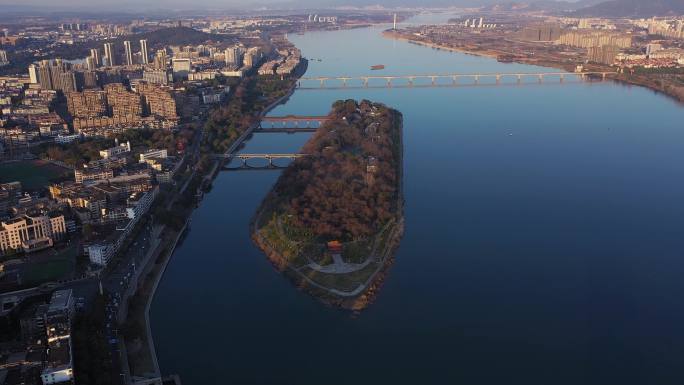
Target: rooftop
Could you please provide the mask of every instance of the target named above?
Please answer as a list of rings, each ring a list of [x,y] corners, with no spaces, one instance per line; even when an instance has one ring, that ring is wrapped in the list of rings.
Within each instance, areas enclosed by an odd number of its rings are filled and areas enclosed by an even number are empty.
[[[72,289],[68,289],[64,290],[58,290],[53,293],[51,298],[49,307],[48,312],[58,311],[62,311],[68,308],[70,304],[72,296]]]

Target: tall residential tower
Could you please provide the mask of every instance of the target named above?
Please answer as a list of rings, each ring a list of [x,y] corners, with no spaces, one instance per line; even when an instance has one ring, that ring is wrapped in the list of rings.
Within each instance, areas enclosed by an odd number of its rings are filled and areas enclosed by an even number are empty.
[[[104,50],[105,58],[106,56],[108,62],[107,65],[112,66],[116,65],[116,61],[113,54],[113,44],[111,43],[105,43],[104,46]]]
[[[141,60],[142,64],[148,64],[149,60],[148,62],[149,57],[147,47],[147,40],[143,39],[141,40],[140,41],[140,46]]]
[[[126,66],[127,65],[133,65],[133,59],[131,45],[130,41],[124,41]]]

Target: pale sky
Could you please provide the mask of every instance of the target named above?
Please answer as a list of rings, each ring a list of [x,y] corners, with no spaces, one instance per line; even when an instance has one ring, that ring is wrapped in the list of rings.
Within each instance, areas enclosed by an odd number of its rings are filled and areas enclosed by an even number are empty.
[[[252,9],[261,5],[265,5],[289,3],[295,3],[290,0],[179,0],[0,0],[0,6],[8,6],[11,8],[38,7],[61,8],[65,10],[76,10],[81,9],[85,10],[100,9],[114,10],[119,9],[141,9],[160,8],[164,9],[175,8],[192,9],[203,8],[247,8]]]
[[[285,6],[289,8],[297,8],[304,7],[311,8],[319,6],[323,7],[332,5],[375,5],[379,4],[387,6],[412,4],[418,6],[427,5],[427,3],[458,6],[467,3],[471,4],[478,1],[491,2],[492,0],[382,0],[0,0],[0,6],[21,7],[41,7],[55,9],[60,8],[64,10],[81,10],[105,9],[109,10],[150,9],[171,9],[175,8],[190,9],[213,8],[238,8],[253,9],[263,6]]]

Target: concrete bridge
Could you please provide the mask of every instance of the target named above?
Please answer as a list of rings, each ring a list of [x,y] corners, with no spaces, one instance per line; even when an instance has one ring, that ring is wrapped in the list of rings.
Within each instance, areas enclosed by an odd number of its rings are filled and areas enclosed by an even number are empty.
[[[541,72],[537,73],[508,73],[444,74],[398,75],[340,76],[301,77],[296,86],[302,89],[336,88],[368,88],[371,81],[378,83],[385,87],[392,87],[396,85],[404,86],[425,85],[435,86],[440,85],[449,85],[456,86],[463,83],[461,79],[471,80],[471,84],[477,84],[483,79],[493,80],[498,84],[507,79],[512,79],[519,83],[523,82],[529,79],[534,79],[540,83],[549,78],[558,78],[560,82],[564,82],[566,78],[573,78],[577,80],[584,80],[589,78],[605,80],[610,75],[616,72],[580,72],[576,73],[566,72]],[[313,86],[306,86],[306,83],[317,83],[319,87]]]
[[[308,132],[314,132],[319,128],[315,127],[258,127],[253,130],[254,133],[287,133]]]
[[[282,127],[283,128],[294,126],[294,128],[308,128],[310,127],[314,129],[330,119],[330,117],[326,116],[291,115],[285,116],[267,116],[262,118],[259,123],[257,129]]]
[[[309,156],[309,154],[293,153],[256,153],[254,154],[241,153],[237,154],[215,154],[212,156],[216,159],[224,159],[229,161],[233,159],[241,159],[241,168],[265,168],[263,167],[253,167],[248,164],[248,160],[253,159],[264,159],[268,161],[266,168],[279,168],[281,167],[273,163],[273,159],[287,159],[292,160]]]

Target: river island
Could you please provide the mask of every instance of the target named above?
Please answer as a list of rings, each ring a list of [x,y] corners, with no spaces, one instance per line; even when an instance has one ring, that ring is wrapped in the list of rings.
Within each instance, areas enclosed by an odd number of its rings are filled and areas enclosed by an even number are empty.
[[[302,148],[302,156],[293,161],[284,171],[257,211],[251,226],[252,239],[273,264],[299,287],[327,304],[353,310],[361,310],[370,304],[383,280],[403,233],[402,154],[402,113],[381,104],[368,101],[341,100],[334,103],[328,118]]]

